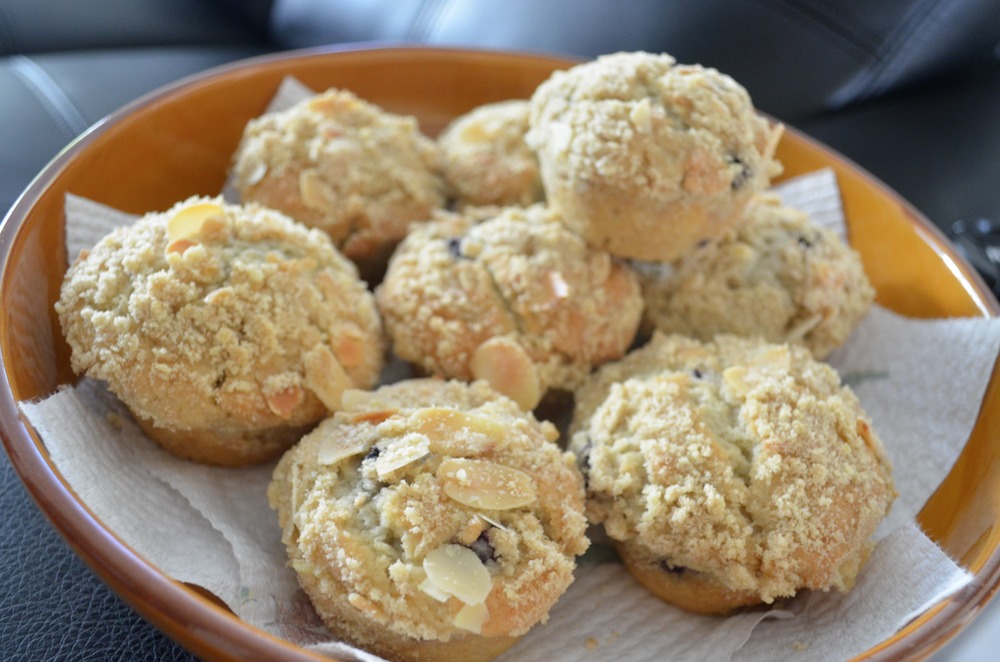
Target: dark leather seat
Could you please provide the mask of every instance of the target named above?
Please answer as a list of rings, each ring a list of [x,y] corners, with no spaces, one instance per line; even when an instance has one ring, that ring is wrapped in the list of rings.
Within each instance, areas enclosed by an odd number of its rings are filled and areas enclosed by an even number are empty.
[[[617,50],[668,51],[680,60],[715,66],[745,84],[759,108],[831,145],[900,192],[944,230],[956,219],[1000,218],[1000,159],[995,146],[1000,145],[1000,4],[992,0],[786,0],[769,2],[614,0],[24,0],[0,0],[0,211],[5,211],[44,164],[86,127],[127,102],[169,81],[248,55],[305,46],[354,42],[409,42],[550,51],[586,57]],[[98,581],[71,552],[32,504],[6,459],[0,459],[0,507],[4,513],[0,546],[0,657],[7,659],[111,659],[182,660],[191,657],[143,621]]]

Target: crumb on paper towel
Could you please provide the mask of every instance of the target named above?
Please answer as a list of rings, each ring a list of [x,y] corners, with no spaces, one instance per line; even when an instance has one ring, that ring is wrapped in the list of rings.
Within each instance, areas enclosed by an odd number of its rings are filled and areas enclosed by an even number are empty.
[[[588,637],[585,643],[585,648],[588,650],[594,650],[599,647],[600,643],[593,637]]]
[[[797,641],[792,644],[792,649],[798,652],[803,652],[808,650],[809,646],[808,642]]]

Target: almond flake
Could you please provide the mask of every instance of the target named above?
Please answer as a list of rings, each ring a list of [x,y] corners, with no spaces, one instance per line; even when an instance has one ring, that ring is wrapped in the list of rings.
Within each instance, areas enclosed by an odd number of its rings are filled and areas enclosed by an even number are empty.
[[[428,438],[418,435],[407,435],[381,453],[374,464],[378,477],[381,479],[397,470],[421,459],[430,453]]]
[[[383,409],[385,410],[362,411],[348,416],[347,420],[352,423],[367,423],[373,425],[377,425],[398,413],[397,409]]]
[[[516,508],[533,503],[537,497],[537,490],[534,480],[527,474],[519,470],[492,462],[480,460],[450,458],[441,463],[437,471],[437,476],[442,482],[445,493],[454,500],[472,508],[488,510],[504,510]]]
[[[224,215],[223,207],[213,203],[198,203],[181,209],[172,216],[167,223],[167,237],[172,240],[191,239],[198,237],[206,220],[212,217]]]
[[[334,208],[336,196],[315,170],[303,170],[299,177],[299,194],[304,205],[312,210],[324,212]]]
[[[329,436],[324,439],[317,450],[317,462],[321,465],[334,465],[349,457],[365,453],[372,444],[372,439],[367,440],[342,436]]]
[[[734,395],[742,397],[748,393],[751,387],[751,384],[747,377],[749,370],[744,366],[732,366],[724,370],[722,376],[723,382],[723,386],[729,389]]]
[[[341,395],[341,408],[345,411],[356,411],[364,409],[374,404],[378,397],[372,392],[359,389],[350,388],[343,391]]]
[[[305,395],[301,387],[297,385],[293,385],[276,392],[266,395],[265,400],[270,410],[281,418],[286,419],[290,418],[295,409],[302,403]]]
[[[459,628],[478,634],[482,632],[482,626],[489,617],[489,612],[487,606],[483,603],[471,604],[464,605],[454,617],[452,622]]]
[[[441,590],[432,582],[428,579],[425,578],[418,586],[420,590],[438,602],[445,602],[449,599],[450,594]]]
[[[485,601],[492,588],[492,581],[489,572],[475,553],[469,548],[454,544],[448,544],[428,552],[422,564],[428,580],[441,591],[454,596],[467,605],[481,604]]]
[[[541,384],[534,364],[523,348],[517,342],[505,337],[495,337],[484,342],[474,352],[470,366],[473,378],[487,381],[496,391],[512,399],[524,410],[531,410],[539,403],[542,393]]]
[[[164,252],[168,254],[173,253],[177,253],[182,255],[188,249],[197,245],[198,244],[187,239],[178,239],[169,243]]]
[[[504,525],[496,519],[483,513],[478,513],[478,516],[483,520],[493,526],[505,532],[510,532],[510,529]]]
[[[246,186],[253,186],[260,182],[264,177],[267,174],[268,168],[267,164],[263,162],[259,162],[254,167],[247,177],[245,182]]]
[[[786,342],[798,342],[814,329],[823,321],[823,317],[817,314],[799,322],[786,332]]]
[[[410,420],[413,430],[422,434],[429,438],[433,452],[445,455],[463,455],[487,448],[503,441],[506,435],[504,427],[488,418],[452,409],[429,407],[420,409],[411,415]]]
[[[340,409],[342,393],[351,385],[350,379],[331,350],[324,345],[317,345],[303,356],[304,363],[306,384],[330,411]]]

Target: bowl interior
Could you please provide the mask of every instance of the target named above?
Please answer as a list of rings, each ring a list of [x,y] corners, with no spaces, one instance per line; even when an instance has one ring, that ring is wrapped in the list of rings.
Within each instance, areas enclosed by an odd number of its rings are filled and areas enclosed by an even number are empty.
[[[107,556],[100,543],[79,533],[100,527],[61,484],[34,432],[17,419],[16,400],[38,398],[73,380],[53,307],[67,263],[63,233],[63,197],[69,192],[133,213],[164,209],[187,196],[220,192],[229,162],[246,122],[262,112],[283,77],[290,74],[312,88],[344,87],[390,111],[416,115],[424,131],[433,136],[452,118],[480,104],[510,98],[525,98],[554,70],[572,63],[544,56],[488,52],[415,48],[301,52],[246,61],[198,76],[141,99],[103,122],[65,149],[33,183],[12,210],[3,228],[4,267],[0,286],[5,304],[0,311],[0,340],[7,391],[3,393],[3,436],[16,467],[49,516],[99,574],[131,577],[133,586],[110,583],[142,612],[198,652],[225,657],[226,645],[206,642],[203,636],[185,637],[141,587],[155,575],[137,557]],[[934,227],[897,196],[851,163],[790,129],[777,150],[787,177],[828,166],[838,173],[852,242],[859,250],[882,306],[911,317],[996,316],[998,306],[983,284]],[[955,468],[919,516],[923,528],[954,558],[977,575],[977,589],[960,601],[945,602],[870,653],[878,656],[916,647],[932,650],[957,628],[957,621],[991,596],[998,572],[1000,468],[990,447],[1000,442],[1000,386],[994,374],[976,428]],[[198,592],[178,586],[178,599],[196,605],[206,601]],[[254,635],[237,630],[217,636],[244,637],[249,650],[257,650]],[[208,620],[230,618],[209,611]],[[128,567],[107,568],[110,563],[125,563]]]

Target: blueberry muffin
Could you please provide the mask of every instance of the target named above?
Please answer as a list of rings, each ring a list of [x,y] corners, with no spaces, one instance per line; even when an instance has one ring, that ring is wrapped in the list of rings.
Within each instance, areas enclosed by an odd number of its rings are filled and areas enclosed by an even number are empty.
[[[248,123],[234,157],[232,172],[234,186],[244,202],[253,201],[282,211],[298,221],[327,232],[344,254],[359,264],[366,275],[377,272],[411,223],[428,219],[432,210],[445,204],[444,187],[436,144],[421,133],[414,117],[391,114],[345,90],[332,89],[304,100],[286,110],[269,113]]]
[[[438,143],[442,156],[443,172],[456,207],[493,205],[506,206],[515,205],[526,206],[543,200],[544,196],[536,156],[524,140],[528,127],[528,102],[524,100],[510,100],[481,106],[455,119],[439,136]]]
[[[859,256],[832,231],[812,223],[804,213],[782,205],[776,196],[765,194],[752,199],[743,214],[743,220],[722,239],[699,246],[673,264],[644,264],[639,267],[648,324],[663,332],[690,335],[706,341],[720,333],[760,337],[773,342],[798,342],[810,349],[815,357],[822,359],[843,343],[871,307],[875,292],[866,275]]]
[[[727,75],[698,65],[678,65],[670,55],[636,52],[607,55],[554,74],[537,88],[531,99],[530,130],[525,138],[538,155],[547,200],[566,222],[592,244],[619,256],[645,260],[672,261],[704,239],[717,238],[738,219],[740,211],[753,194],[763,190],[780,168],[772,156],[782,130],[756,114],[747,91]]]
[[[342,408],[286,454],[277,466],[267,495],[278,516],[291,565],[322,619],[338,638],[394,660],[488,660],[505,650],[536,623],[544,622],[551,607],[571,584],[576,556],[586,551],[583,485],[574,457],[553,443],[558,434],[550,423],[542,423],[484,384],[424,379],[399,382],[371,392],[346,391]]]
[[[858,400],[830,366],[817,361],[804,348],[724,335],[707,344],[683,336],[656,334],[650,343],[619,362],[602,367],[578,392],[570,447],[578,454],[587,482],[587,514],[612,537],[629,572],[648,590],[668,602],[697,613],[716,614],[793,595],[803,589],[848,591],[872,549],[871,537],[895,498],[890,462]]]
[[[642,304],[638,283],[631,270],[604,252],[592,248],[562,225],[554,214],[541,204],[525,208],[509,207],[498,211],[475,209],[461,215],[441,213],[436,221],[415,227],[396,252],[375,295],[396,355],[432,374],[465,380],[484,379],[527,409],[536,406],[547,389],[573,390],[597,364],[621,357],[632,342],[641,318]]]
[[[219,199],[191,198],[162,213],[152,213],[109,234],[90,251],[82,253],[67,272],[56,308],[70,351],[73,371],[103,381],[130,409],[147,434],[175,454],[201,462],[229,466],[244,465],[277,457],[305,432],[338,407],[343,389],[374,385],[382,365],[385,345],[374,299],[359,279],[355,267],[335,249],[326,234],[304,227],[280,213],[255,205],[228,205]]]

